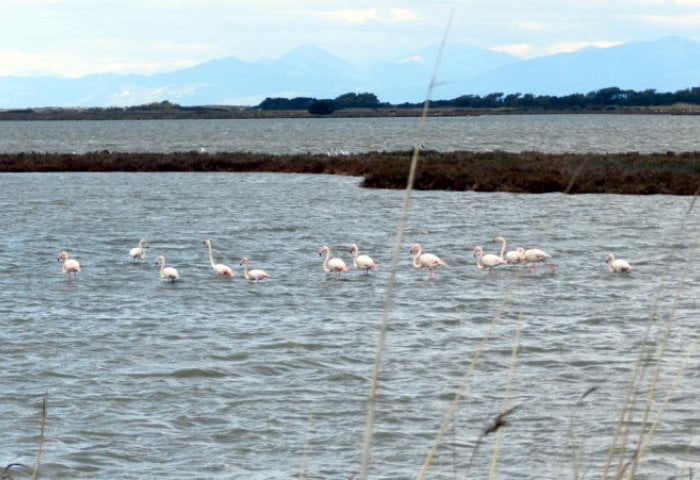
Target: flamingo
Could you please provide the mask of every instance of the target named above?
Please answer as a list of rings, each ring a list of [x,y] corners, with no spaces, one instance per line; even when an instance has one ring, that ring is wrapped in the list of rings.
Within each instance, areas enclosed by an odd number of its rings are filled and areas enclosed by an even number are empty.
[[[524,261],[526,265],[531,264],[530,271],[533,272],[536,270],[536,263],[541,262],[547,267],[550,273],[554,273],[555,269],[555,265],[548,263],[546,259],[551,258],[549,254],[539,249],[535,248],[533,249],[529,249],[524,251]]]
[[[155,264],[160,266],[160,275],[161,279],[169,281],[174,282],[180,279],[178,272],[175,268],[171,267],[165,267],[165,257],[161,255],[156,258]]]
[[[58,254],[57,261],[63,260],[63,263],[61,267],[62,272],[69,275],[72,273],[74,278],[78,277],[76,273],[81,271],[81,269],[78,261],[69,258],[69,255],[67,251],[62,251]]]
[[[349,248],[349,252],[353,254],[353,264],[355,268],[363,270],[365,275],[368,275],[370,269],[376,269],[376,264],[370,256],[363,254],[361,255],[358,248],[356,244],[351,244]]]
[[[216,264],[213,259],[211,241],[207,239],[202,242],[207,246],[209,254],[209,259],[212,267],[216,274],[222,275],[228,277],[233,277],[234,273],[232,269],[228,266],[224,264]]]
[[[521,247],[519,247],[515,250],[511,250],[506,253],[506,241],[504,237],[499,235],[494,238],[494,241],[501,242],[500,258],[504,259],[508,264],[514,264],[523,263],[525,260],[524,254],[525,250]]]
[[[629,272],[632,268],[629,263],[625,260],[621,259],[616,259],[612,253],[609,253],[607,257],[606,263],[608,263],[608,268],[609,272]]]
[[[340,279],[340,272],[348,270],[345,263],[342,259],[338,258],[331,258],[331,251],[327,245],[323,245],[319,251],[319,255],[323,255],[325,252],[325,258],[323,264],[323,268],[326,273],[335,272],[336,279]]]
[[[138,243],[138,246],[134,247],[129,250],[128,255],[134,260],[143,260],[145,257],[145,248],[149,247],[148,243],[145,239],[141,239]]]
[[[434,269],[441,265],[448,267],[447,263],[436,255],[429,253],[423,253],[421,245],[417,243],[413,243],[410,247],[409,251],[415,255],[412,261],[412,267],[419,269],[427,267],[429,270],[429,275],[432,279],[434,275]]]
[[[477,257],[477,261],[476,266],[480,269],[487,267],[489,268],[489,273],[491,273],[494,267],[508,263],[504,259],[499,256],[492,254],[484,254],[482,246],[477,246],[473,249],[472,253],[474,257]]]
[[[239,263],[240,265],[244,265],[244,277],[246,280],[258,282],[258,283],[265,278],[269,278],[271,276],[264,271],[260,269],[254,269],[249,271],[248,268],[249,261],[247,257],[242,257]]]

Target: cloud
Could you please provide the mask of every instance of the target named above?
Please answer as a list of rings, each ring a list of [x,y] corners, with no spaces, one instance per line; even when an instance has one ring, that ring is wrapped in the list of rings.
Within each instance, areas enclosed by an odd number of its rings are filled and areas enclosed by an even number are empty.
[[[691,14],[666,15],[642,15],[635,17],[644,22],[657,25],[672,26],[697,28],[700,27],[700,13]],[[700,6],[700,0],[698,2],[698,6]]]
[[[623,43],[618,41],[570,41],[568,42],[564,42],[551,45],[545,48],[547,54],[552,54],[572,52],[584,48],[593,47],[606,48],[619,45]]]
[[[414,9],[402,8],[385,8],[381,9],[373,8],[365,9],[343,9],[323,11],[315,13],[315,15],[327,21],[351,24],[363,24],[371,22],[382,23],[403,23],[414,22],[420,19],[418,12]]]
[[[528,58],[534,56],[536,53],[537,49],[534,45],[526,43],[518,43],[516,44],[501,45],[490,48],[491,50],[499,52],[506,53],[522,58]]]

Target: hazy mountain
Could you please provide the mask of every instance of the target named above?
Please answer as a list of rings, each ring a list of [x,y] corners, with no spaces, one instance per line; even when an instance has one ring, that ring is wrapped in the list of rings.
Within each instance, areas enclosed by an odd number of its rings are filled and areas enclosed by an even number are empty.
[[[438,46],[407,53],[399,58],[360,68],[315,46],[303,45],[280,58],[247,62],[234,58],[217,59],[188,68],[151,75],[95,74],[76,79],[44,77],[0,77],[0,108],[18,108],[52,106],[110,106],[135,105],[166,100],[183,105],[207,105],[216,104],[255,105],[266,97],[286,97],[305,96],[330,99],[347,92],[373,92],[383,101],[394,103],[423,101],[436,61]],[[636,42],[609,48],[592,48],[528,60],[522,60],[510,55],[463,45],[447,44],[438,71],[438,80],[432,99],[449,99],[468,94],[483,95],[494,92],[563,95],[573,93],[586,93],[606,87],[640,90],[674,91],[700,85],[700,43],[681,37],[668,37],[656,41]]]

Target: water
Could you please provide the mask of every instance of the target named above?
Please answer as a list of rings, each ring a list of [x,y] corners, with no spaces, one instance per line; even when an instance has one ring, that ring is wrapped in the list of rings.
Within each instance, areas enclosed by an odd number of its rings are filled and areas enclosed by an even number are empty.
[[[95,150],[164,152],[197,150],[218,151],[248,151],[278,154],[287,153],[330,153],[412,149],[418,135],[425,148],[444,151],[464,150],[483,151],[498,149],[509,151],[584,152],[636,152],[700,151],[700,116],[636,115],[583,115],[507,115],[470,117],[428,118],[423,129],[419,118],[380,118],[280,119],[240,120],[83,121],[0,122],[0,153],[29,151],[82,153]]]
[[[189,173],[129,174],[44,174],[0,175],[0,319],[0,383],[0,462],[33,465],[37,451],[42,397],[48,395],[43,479],[145,478],[268,479],[307,478],[357,478],[369,386],[403,192],[361,189],[357,178],[314,175]],[[686,257],[697,250],[699,214],[688,197],[591,195],[414,192],[399,263],[378,388],[370,477],[376,479],[414,479],[475,353],[482,354],[429,473],[432,478],[463,478],[480,433],[503,407],[516,329],[523,327],[508,403],[517,407],[504,431],[497,475],[501,478],[571,478],[578,467],[570,444],[580,450],[580,473],[599,476],[652,309],[660,316],[651,326],[643,386],[647,387],[669,315],[674,314],[652,415],[658,412],[697,330],[700,266],[696,255],[685,278]],[[695,349],[642,460],[637,478],[679,477],[700,466],[698,406],[700,367]],[[470,250],[477,244],[495,253],[494,235],[503,234],[511,246],[537,246],[550,252],[558,273],[499,270],[491,274],[476,269]],[[337,281],[322,271],[318,250],[324,243],[349,263],[348,244],[354,242],[380,265],[368,278],[351,269]],[[449,262],[434,278],[411,268],[408,244],[417,241]],[[496,436],[484,437],[469,473],[470,478],[486,478]],[[237,260],[244,255],[273,276],[260,284],[244,283]],[[212,239],[215,260],[235,267],[234,280],[214,278],[202,240]],[[64,278],[55,255],[65,248],[83,265],[76,281]],[[604,261],[609,251],[629,260],[635,270],[629,275],[609,275]],[[171,284],[160,281],[154,259],[159,254],[180,271],[182,282]],[[151,242],[144,263],[132,263],[125,253],[143,237]],[[488,343],[480,347],[504,296],[508,298]],[[644,390],[636,404],[635,425],[642,417]]]

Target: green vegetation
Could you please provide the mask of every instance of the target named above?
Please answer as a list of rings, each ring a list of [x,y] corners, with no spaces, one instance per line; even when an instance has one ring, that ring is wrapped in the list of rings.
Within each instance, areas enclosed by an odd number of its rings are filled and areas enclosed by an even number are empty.
[[[317,99],[312,97],[266,98],[256,106],[250,107],[225,105],[183,106],[167,101],[129,107],[55,108],[18,109],[0,110],[0,120],[88,120],[206,119],[304,117],[320,115],[359,117],[419,116],[422,112],[422,103],[409,103],[393,104],[382,102],[373,93],[345,93],[333,99]],[[700,114],[700,87],[694,87],[672,93],[661,93],[651,89],[639,92],[610,87],[585,94],[578,93],[559,97],[546,95],[492,93],[484,96],[474,95],[465,95],[449,100],[432,100],[428,116],[458,116],[492,114],[567,113],[625,113]]]
[[[534,193],[560,192],[579,193],[654,194],[692,195],[697,193],[700,186],[700,152],[641,154],[633,152],[614,154],[547,154],[539,152],[510,153],[501,151],[487,152],[444,152],[428,151],[421,153],[414,184],[415,189],[430,190]],[[0,172],[113,171],[142,172],[184,171],[313,173],[357,176],[364,177],[362,187],[400,189],[406,188],[411,152],[370,152],[352,155],[332,156],[317,154],[274,155],[243,152],[199,153],[194,151],[170,153],[127,153],[102,151],[82,154],[21,153],[0,155]]]

